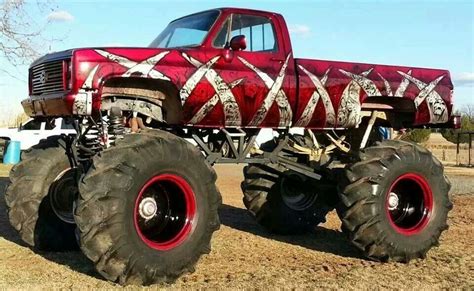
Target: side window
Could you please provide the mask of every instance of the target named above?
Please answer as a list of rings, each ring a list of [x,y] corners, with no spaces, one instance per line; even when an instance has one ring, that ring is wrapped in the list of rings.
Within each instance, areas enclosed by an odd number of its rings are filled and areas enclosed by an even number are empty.
[[[70,129],[74,129],[74,127],[72,123],[67,123],[66,120],[63,119],[61,125],[61,129],[66,130]]]
[[[223,48],[229,43],[231,38],[238,35],[245,35],[247,42],[247,47],[246,51],[259,52],[273,52],[277,51],[277,42],[275,36],[275,31],[271,20],[265,17],[248,15],[235,14],[227,20],[213,42],[214,47]],[[229,23],[232,21],[230,35],[230,39],[228,36]]]

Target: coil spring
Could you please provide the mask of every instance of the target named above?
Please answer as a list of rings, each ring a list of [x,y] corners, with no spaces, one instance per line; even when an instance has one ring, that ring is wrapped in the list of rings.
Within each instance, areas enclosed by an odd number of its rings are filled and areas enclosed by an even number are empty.
[[[80,137],[77,148],[78,150],[78,160],[81,162],[90,161],[92,157],[103,149],[101,142],[101,138],[102,132],[100,126],[94,123],[88,126],[84,134]]]
[[[112,143],[114,141],[120,138],[122,138],[125,132],[125,128],[123,124],[123,119],[121,114],[117,115],[112,114],[110,115],[109,116],[109,123],[107,128],[109,141]]]

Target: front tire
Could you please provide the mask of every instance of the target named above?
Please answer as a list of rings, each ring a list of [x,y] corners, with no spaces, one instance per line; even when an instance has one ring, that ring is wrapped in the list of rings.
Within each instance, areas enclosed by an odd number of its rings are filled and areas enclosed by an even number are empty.
[[[443,173],[443,166],[429,151],[415,144],[398,141],[386,141],[360,151],[360,161],[348,166],[340,186],[340,197],[341,203],[338,212],[342,222],[342,230],[347,234],[354,245],[364,252],[367,257],[375,260],[384,261],[388,260],[406,262],[416,258],[424,258],[429,249],[438,245],[439,238],[442,232],[447,229],[447,214],[453,208],[448,196],[450,184],[447,178]]]
[[[94,157],[93,164],[80,185],[80,197],[76,210],[75,216],[79,229],[81,248],[85,255],[94,262],[99,273],[109,280],[125,284],[150,284],[166,281],[173,281],[183,273],[193,271],[194,266],[202,254],[210,252],[210,242],[213,232],[219,228],[219,220],[217,210],[221,202],[220,194],[215,185],[216,176],[214,171],[205,161],[201,153],[193,146],[184,140],[167,132],[157,131],[148,131],[144,133],[129,135],[120,140],[116,141],[116,145],[102,152],[100,156]]]

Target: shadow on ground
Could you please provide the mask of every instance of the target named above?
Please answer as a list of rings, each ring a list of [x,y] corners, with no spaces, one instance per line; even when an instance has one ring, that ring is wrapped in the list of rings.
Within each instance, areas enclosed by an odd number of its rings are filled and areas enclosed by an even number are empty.
[[[219,216],[222,224],[235,229],[253,234],[257,236],[263,237],[294,245],[295,245],[322,252],[331,253],[340,256],[364,259],[363,255],[350,243],[343,233],[337,230],[329,229],[317,226],[314,232],[303,235],[289,235],[287,236],[271,234],[262,227],[257,224],[253,217],[250,216],[247,210],[229,205],[223,204],[219,210]]]

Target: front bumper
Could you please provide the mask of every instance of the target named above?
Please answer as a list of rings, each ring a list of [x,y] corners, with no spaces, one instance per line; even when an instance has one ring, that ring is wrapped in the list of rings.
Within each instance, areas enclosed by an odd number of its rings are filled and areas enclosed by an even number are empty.
[[[61,93],[44,96],[30,96],[30,98],[23,100],[21,103],[25,113],[31,117],[49,117],[82,116],[91,115],[92,111],[92,92],[80,92],[76,94],[65,94]]]

